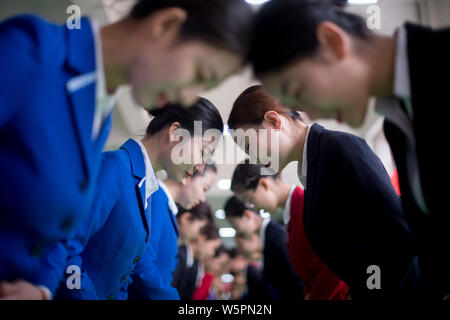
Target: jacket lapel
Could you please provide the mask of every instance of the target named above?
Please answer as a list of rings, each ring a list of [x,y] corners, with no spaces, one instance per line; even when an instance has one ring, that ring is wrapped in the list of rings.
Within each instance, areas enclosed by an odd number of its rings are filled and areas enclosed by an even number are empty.
[[[319,155],[320,145],[320,136],[324,128],[317,124],[313,124],[311,128],[308,136],[307,155],[307,180],[305,194],[305,198],[303,216],[303,220],[306,232],[309,239],[311,239],[308,231],[310,230],[311,217],[313,210],[312,209],[313,194],[316,180],[315,175],[316,175],[317,159]]]
[[[70,30],[66,29],[68,41],[68,50],[67,65],[74,76],[67,82],[66,86],[68,93],[72,115],[82,156],[87,181],[91,179],[90,173],[91,171],[93,146],[91,137],[95,107],[95,50],[93,34],[89,20],[84,17],[81,21],[82,28]]]
[[[170,216],[170,218],[172,222],[174,229],[177,235],[177,239],[179,235],[179,231],[177,225],[176,218],[172,211],[171,212],[170,207],[168,211],[168,212]]]
[[[146,211],[150,211],[151,203],[147,203],[147,210],[145,204],[145,197],[146,173],[144,160],[142,152],[140,147],[137,142],[132,139],[130,139],[120,148],[125,150],[128,154],[130,158],[131,167],[132,175],[136,178],[137,182],[135,186],[136,193],[139,204],[141,216],[148,236],[150,231],[149,217],[147,217]]]
[[[131,168],[133,176],[137,179],[136,189],[137,195],[139,199],[143,210],[145,207],[145,190],[146,176],[145,165],[143,155],[141,150],[137,142],[132,139],[130,139],[120,148],[125,150],[128,154],[130,158]]]

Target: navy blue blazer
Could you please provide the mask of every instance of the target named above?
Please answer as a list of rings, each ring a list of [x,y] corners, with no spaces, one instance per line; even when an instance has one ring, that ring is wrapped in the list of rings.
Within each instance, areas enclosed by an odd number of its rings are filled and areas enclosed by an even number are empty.
[[[305,193],[304,222],[306,234],[318,257],[339,277],[349,285],[353,298],[399,298],[419,294],[413,287],[421,282],[417,263],[417,258],[411,232],[403,212],[400,199],[393,188],[389,177],[382,163],[365,141],[351,134],[328,130],[315,123],[310,129],[308,138],[307,161],[307,179]],[[370,275],[367,270],[370,265],[377,265],[381,271],[381,289],[368,289],[367,282]]]
[[[413,113],[412,127],[415,139],[419,174],[423,194],[428,210],[428,214],[422,212],[413,196],[407,171],[406,152],[408,139],[402,131],[389,121],[385,120],[384,131],[392,151],[398,171],[403,207],[417,244],[419,255],[419,262],[424,278],[431,289],[435,298],[440,299],[450,293],[450,238],[448,229],[450,225],[450,216],[448,208],[448,188],[447,184],[450,179],[450,172],[448,168],[448,158],[446,154],[446,147],[449,135],[448,126],[448,120],[450,116],[450,104],[448,96],[448,75],[450,71],[450,45],[450,28],[435,30],[421,26],[408,23],[405,25],[407,36],[411,97]]]
[[[174,272],[173,277],[172,285],[176,288],[180,296],[180,300],[191,300],[193,294],[195,290],[197,279],[198,272],[199,268],[199,264],[197,260],[194,260],[192,265],[190,266],[187,265],[188,253],[186,245],[182,245],[178,247],[178,261],[177,266]]]
[[[164,189],[161,187],[152,195],[151,208],[151,233],[150,242],[145,255],[139,262],[136,267],[132,276],[133,283],[129,288],[130,298],[135,299],[168,300],[179,300],[180,297],[176,288],[172,286],[173,274],[176,268],[178,251],[177,241],[179,233],[175,216],[169,206],[169,199]]]
[[[66,275],[58,293],[58,299],[127,299],[127,287],[131,281],[131,274],[146,251],[149,240],[151,204],[145,210],[145,183],[139,183],[146,175],[144,159],[140,148],[136,141],[129,139],[119,150],[111,152],[105,152],[102,161],[102,166],[97,185],[95,200],[90,213],[67,244],[69,258],[67,264],[78,266],[82,269],[81,289],[69,289],[66,283],[71,274]]]
[[[285,227],[274,221],[270,221],[265,230],[265,239],[263,255],[264,259],[263,276],[270,282],[277,293],[280,300],[297,301],[303,300],[303,292],[304,288],[303,284],[296,273],[289,257],[288,250],[287,236]]]
[[[65,259],[62,247],[58,242],[66,240],[88,212],[92,202],[101,159],[101,153],[111,126],[110,116],[105,122],[97,139],[91,139],[95,106],[95,54],[93,34],[90,22],[85,17],[81,21],[81,29],[68,30],[65,26],[57,26],[32,16],[20,16],[0,23],[0,41],[3,45],[0,51],[0,244],[0,280],[25,279],[34,283],[44,285],[53,291],[61,278]],[[72,79],[86,74],[92,80],[86,85],[75,86]]]

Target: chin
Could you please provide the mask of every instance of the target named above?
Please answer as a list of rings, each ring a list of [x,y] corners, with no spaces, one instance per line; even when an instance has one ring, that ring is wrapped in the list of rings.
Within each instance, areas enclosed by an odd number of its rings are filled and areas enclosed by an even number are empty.
[[[362,127],[365,122],[367,109],[365,108],[363,109],[358,109],[357,112],[354,113],[351,118],[347,119],[349,120],[344,122],[347,122],[351,127],[355,128],[359,128]],[[360,110],[363,110],[361,113]]]

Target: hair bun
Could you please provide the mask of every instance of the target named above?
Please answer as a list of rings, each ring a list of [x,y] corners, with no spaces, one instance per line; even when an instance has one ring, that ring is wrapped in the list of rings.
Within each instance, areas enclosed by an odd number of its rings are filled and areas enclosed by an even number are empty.
[[[147,110],[148,114],[153,117],[156,117],[161,114],[164,108],[155,108],[153,109]]]

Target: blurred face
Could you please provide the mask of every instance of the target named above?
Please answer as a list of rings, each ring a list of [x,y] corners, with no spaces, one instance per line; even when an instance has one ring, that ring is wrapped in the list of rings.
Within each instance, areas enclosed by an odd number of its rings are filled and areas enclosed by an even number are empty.
[[[329,64],[316,58],[307,58],[296,62],[290,65],[281,72],[275,73],[262,78],[264,84],[269,92],[280,99],[282,103],[293,108],[299,109],[307,113],[311,119],[326,118],[334,119],[340,122],[345,122],[354,127],[361,126],[364,121],[367,108],[368,100],[370,96],[367,84],[362,77],[364,73],[359,70],[363,66],[359,66],[357,62],[350,64],[350,62],[343,64]]]
[[[257,214],[253,212],[250,210],[245,210],[243,216],[241,217],[234,217],[228,218],[229,223],[240,233],[248,236],[256,232],[259,226],[260,219],[258,219]]]
[[[313,55],[295,61],[278,71],[262,77],[262,81],[268,91],[277,97],[287,106],[305,111],[312,119],[323,118],[330,118],[345,122],[354,127],[360,126],[364,121],[371,90],[370,67],[361,54],[365,48],[363,41],[359,41],[331,22],[322,22],[316,30],[319,46]]]
[[[180,36],[183,26],[187,18],[187,13],[183,9],[174,7],[160,10],[141,20],[131,20],[132,30],[128,44],[132,47],[127,68],[129,81],[132,86],[133,96],[138,103],[147,108],[162,107],[169,101],[182,103],[187,106],[193,103],[200,92],[217,86],[220,82],[239,68],[242,62],[242,58],[231,52],[216,47],[194,38],[184,39]]]
[[[208,259],[206,262],[206,266],[210,272],[215,273],[213,274],[219,275],[225,272],[228,265],[228,260],[229,260],[228,256],[229,255],[224,252],[217,257],[213,257]]]
[[[274,191],[275,186],[274,182],[272,178],[261,178],[258,183],[256,189],[252,189],[236,188],[235,194],[237,198],[244,202],[254,205],[256,209],[263,209],[268,212],[273,213],[278,209],[278,196]]]
[[[229,263],[230,269],[230,271],[235,277],[236,280],[236,276],[242,272],[247,267],[248,263],[248,262],[245,258],[245,257],[240,254],[235,257],[236,258],[230,259],[230,265]]]
[[[261,258],[261,256],[263,249],[262,245],[259,238],[257,234],[254,233],[249,236],[241,236],[241,235],[236,238],[239,247],[246,256],[251,260],[256,260]]]
[[[206,226],[207,222],[207,219],[203,219],[201,220],[197,219],[193,220],[190,219],[191,215],[191,214],[187,212],[181,216],[179,223],[179,227],[180,235],[184,243],[193,242],[197,241],[201,229]]]
[[[176,200],[182,207],[188,210],[202,202],[206,201],[206,193],[212,186],[215,182],[216,178],[216,174],[213,170],[208,170],[202,175],[204,176],[197,175],[193,177],[186,179],[182,181],[183,185]]]
[[[220,246],[222,242],[220,238],[216,238],[218,239],[201,240],[196,243],[195,248],[196,254],[196,258],[200,260],[202,262],[204,262],[213,257],[215,252]]]

